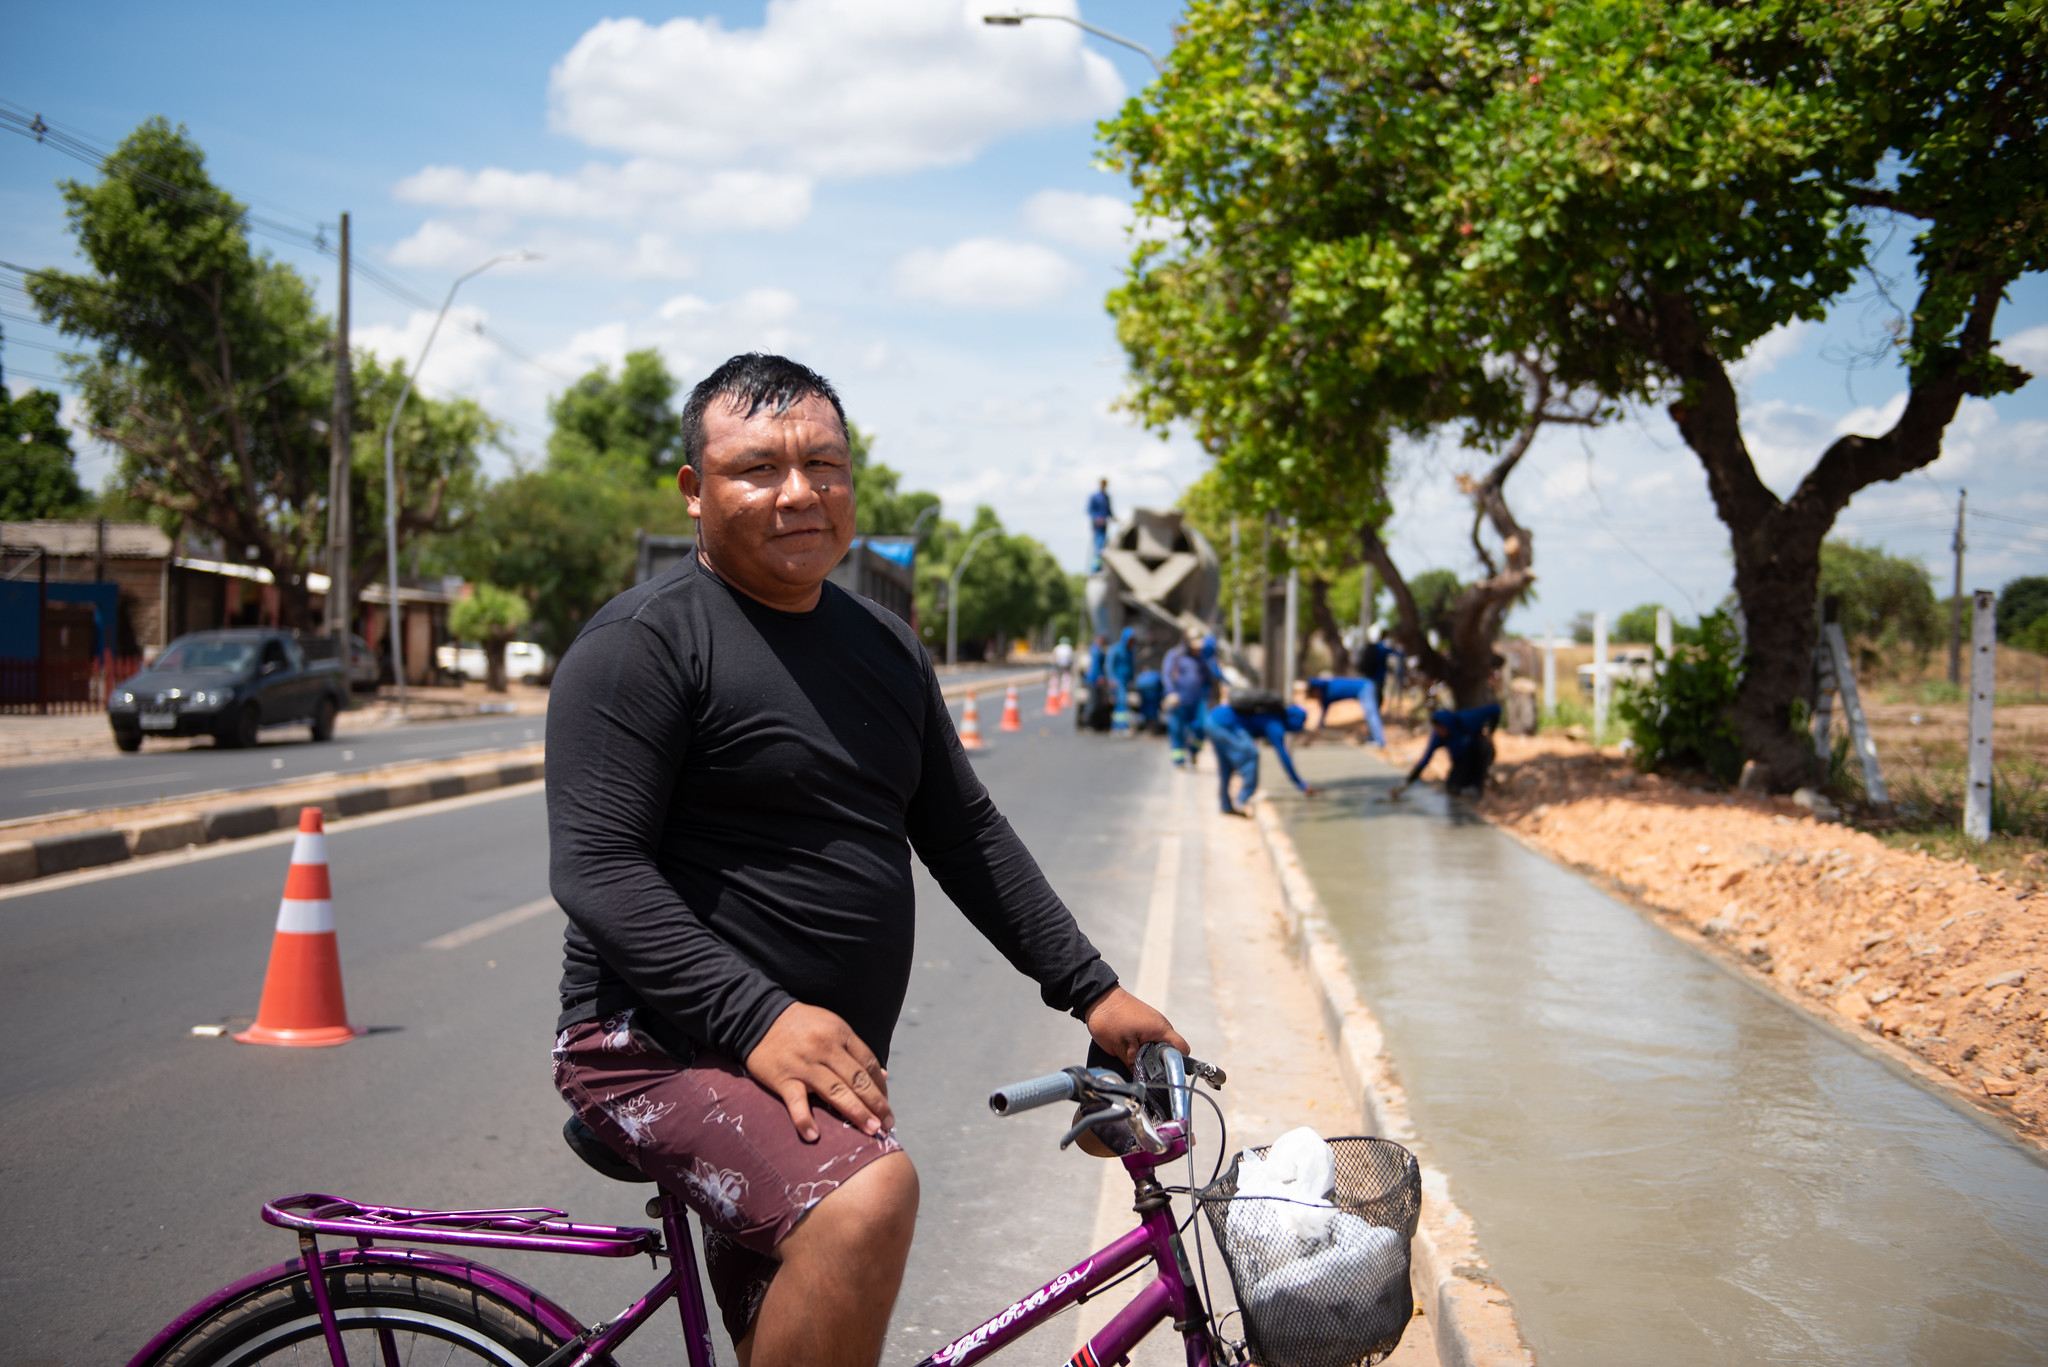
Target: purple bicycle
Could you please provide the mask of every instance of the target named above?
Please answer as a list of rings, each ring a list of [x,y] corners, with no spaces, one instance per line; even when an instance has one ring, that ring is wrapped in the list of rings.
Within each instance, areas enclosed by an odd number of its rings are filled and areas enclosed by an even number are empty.
[[[657,1228],[578,1224],[548,1208],[428,1211],[369,1205],[320,1194],[294,1195],[265,1204],[262,1219],[297,1234],[300,1256],[232,1283],[180,1315],[131,1360],[130,1367],[235,1367],[257,1363],[400,1364],[478,1362],[511,1367],[575,1367],[602,1363],[672,1297],[678,1301],[690,1367],[714,1367],[709,1321],[683,1200],[664,1189],[647,1203]],[[1060,1143],[1063,1149],[1090,1130],[1118,1152],[1133,1182],[1138,1227],[924,1359],[918,1367],[963,1367],[996,1353],[1060,1313],[1152,1265],[1157,1274],[1070,1362],[1085,1367],[1119,1362],[1152,1331],[1167,1322],[1184,1337],[1189,1367],[1220,1367],[1245,1358],[1221,1338],[1192,1271],[1170,1206],[1174,1194],[1206,1195],[1160,1182],[1157,1169],[1192,1152],[1192,1075],[1220,1089],[1225,1074],[1164,1045],[1147,1045],[1133,1082],[1104,1069],[1073,1068],[1000,1089],[989,1096],[991,1111],[1002,1117],[1061,1102],[1080,1102],[1082,1113]],[[613,1258],[645,1255],[668,1268],[651,1289],[615,1318],[584,1326],[539,1291],[481,1263],[439,1251],[384,1246],[394,1240],[412,1244],[528,1250]],[[597,1171],[621,1181],[651,1182],[572,1117],[563,1133],[573,1151]],[[1414,1231],[1411,1213],[1404,1234],[1397,1321],[1407,1315],[1405,1242]],[[342,1247],[320,1247],[321,1235],[342,1241]],[[1402,1176],[1413,1186],[1411,1158]],[[1341,1361],[1376,1361],[1377,1353]]]

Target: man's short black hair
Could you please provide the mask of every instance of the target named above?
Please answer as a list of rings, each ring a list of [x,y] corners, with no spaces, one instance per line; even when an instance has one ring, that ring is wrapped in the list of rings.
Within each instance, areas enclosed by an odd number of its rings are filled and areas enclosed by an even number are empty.
[[[703,417],[714,400],[722,400],[744,420],[767,407],[779,415],[813,394],[830,402],[844,433],[847,423],[840,398],[827,380],[804,365],[778,355],[751,352],[732,356],[694,387],[680,415],[685,462],[701,475],[704,440]]]

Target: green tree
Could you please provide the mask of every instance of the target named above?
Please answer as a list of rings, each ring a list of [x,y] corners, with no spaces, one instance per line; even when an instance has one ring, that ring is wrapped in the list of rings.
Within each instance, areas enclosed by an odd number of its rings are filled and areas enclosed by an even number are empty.
[[[69,432],[59,419],[61,400],[55,393],[32,388],[15,399],[0,385],[0,471],[0,520],[27,520],[62,517],[79,512],[89,501],[77,478]]]
[[[433,399],[415,387],[406,401],[393,437],[393,466],[398,498],[397,534],[400,554],[458,530],[470,515],[482,489],[482,454],[486,448],[502,447],[503,426],[471,399]],[[405,386],[407,372],[402,360],[386,364],[370,353],[360,352],[353,357],[351,484],[351,583],[358,596],[364,586],[388,575],[383,439],[393,408]]]
[[[331,408],[331,326],[317,313],[307,283],[291,268],[252,251],[243,232],[244,208],[210,182],[199,147],[162,119],[150,119],[128,136],[106,162],[97,183],[62,182],[67,217],[91,273],[34,272],[27,287],[42,317],[93,347],[68,361],[96,435],[122,451],[121,481],[132,496],[216,533],[237,555],[273,574],[287,626],[310,626],[306,570],[324,539],[328,459],[325,422]]]
[[[1904,648],[1920,657],[1946,638],[1946,625],[1938,608],[1927,569],[1918,561],[1891,556],[1879,548],[1831,538],[1821,549],[1818,593],[1825,599],[1835,599],[1844,636],[1857,644],[1860,669],[1872,669]]]
[[[1661,603],[1647,603],[1625,611],[1616,620],[1611,639],[1617,642],[1641,644],[1655,643],[1657,614],[1665,609]],[[1672,613],[1671,631],[1674,645],[1688,645],[1700,643],[1699,628],[1686,624]],[[1590,640],[1590,625],[1587,639]]]
[[[655,349],[628,352],[616,377],[603,364],[589,372],[550,402],[552,430],[547,444],[550,466],[633,484],[672,489],[682,458],[682,421],[672,402],[680,388]]]
[[[856,505],[856,528],[859,533],[875,535],[910,535],[921,514],[940,505],[939,495],[926,491],[899,491],[902,475],[890,466],[872,461],[874,435],[851,422],[847,423]]]
[[[1401,429],[1458,419],[1482,439],[1514,409],[1499,391],[1507,357],[1568,393],[1664,404],[1700,463],[1731,541],[1748,645],[1734,721],[1745,748],[1781,787],[1804,781],[1811,748],[1792,723],[1809,674],[1821,542],[1856,491],[1930,463],[1962,398],[2009,392],[2030,377],[1995,354],[1995,315],[2010,282],[2039,267],[2048,239],[2044,6],[2007,0],[1761,0],[1738,7],[1699,0],[1525,0],[1460,7],[1417,7],[1394,0],[1201,0],[1190,7],[1169,71],[1107,129],[1111,157],[1132,172],[1143,214],[1180,225],[1176,247],[1140,251],[1126,293],[1170,295],[1124,335],[1148,418],[1198,412],[1197,432],[1222,459],[1249,461],[1265,480],[1308,490],[1350,475],[1375,418]],[[1904,367],[1910,392],[1890,431],[1837,438],[1785,500],[1763,484],[1744,442],[1729,364],[1775,327],[1822,316],[1871,268],[1875,241],[1899,227],[1912,234],[1913,301],[1898,310],[1884,350]]]
[[[972,523],[965,529],[942,519],[928,537],[917,567],[920,630],[927,647],[942,658],[945,650],[947,617],[945,597],[950,576],[973,537],[984,531],[992,532],[974,550],[959,584],[958,639],[961,658],[980,659],[999,653],[1008,639],[1024,636],[1076,608],[1070,580],[1046,547],[1030,536],[1005,532],[994,509],[981,504]]]
[[[2000,591],[1997,603],[1997,635],[2001,641],[2010,641],[2035,623],[2048,616],[2048,576],[2024,576],[2008,582]]]
[[[507,692],[505,650],[531,617],[529,605],[521,595],[485,582],[471,584],[469,596],[456,603],[450,611],[449,628],[458,640],[476,642],[483,647],[487,663],[487,690],[500,693]]]

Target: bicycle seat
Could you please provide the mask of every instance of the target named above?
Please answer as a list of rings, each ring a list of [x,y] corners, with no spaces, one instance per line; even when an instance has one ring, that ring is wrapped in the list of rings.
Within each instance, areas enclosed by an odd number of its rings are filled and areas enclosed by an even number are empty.
[[[567,1146],[594,1171],[614,1180],[632,1183],[650,1183],[654,1180],[613,1150],[576,1115],[572,1114],[563,1124],[562,1133]]]

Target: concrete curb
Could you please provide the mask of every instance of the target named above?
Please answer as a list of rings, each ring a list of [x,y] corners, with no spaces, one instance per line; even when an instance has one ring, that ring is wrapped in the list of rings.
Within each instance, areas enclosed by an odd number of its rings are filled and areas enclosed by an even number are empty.
[[[1414,1149],[1417,1139],[1404,1090],[1386,1053],[1380,1026],[1358,991],[1345,952],[1329,926],[1317,893],[1270,803],[1257,804],[1257,826],[1281,888],[1291,945],[1311,980],[1350,1095],[1370,1131]],[[1446,1175],[1427,1163],[1421,1164],[1425,1209],[1413,1243],[1411,1276],[1418,1302],[1430,1307],[1439,1360],[1443,1367],[1533,1367],[1535,1357],[1523,1339],[1510,1300],[1488,1272],[1471,1219],[1452,1200]]]
[[[201,810],[153,815],[123,824],[32,839],[0,842],[0,885],[20,883],[186,847],[254,837],[297,826],[302,807],[319,806],[328,820],[368,814],[526,783],[544,777],[544,758],[508,762],[500,757],[484,757],[328,791],[315,790],[275,801],[246,801]]]

